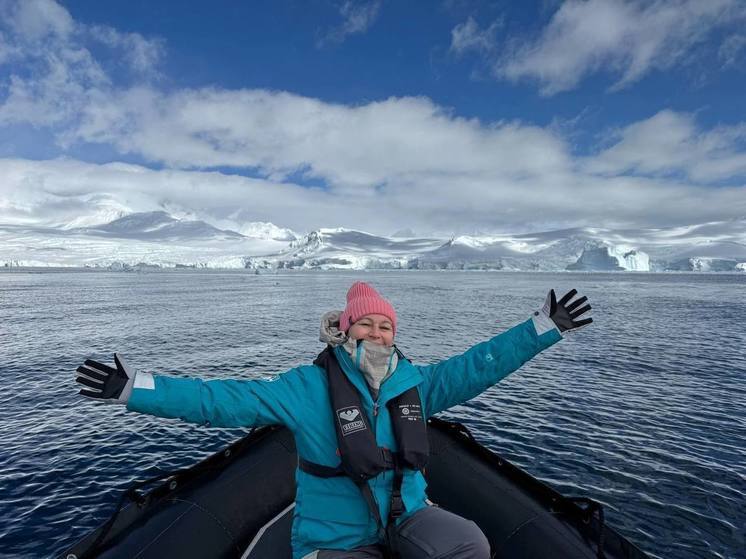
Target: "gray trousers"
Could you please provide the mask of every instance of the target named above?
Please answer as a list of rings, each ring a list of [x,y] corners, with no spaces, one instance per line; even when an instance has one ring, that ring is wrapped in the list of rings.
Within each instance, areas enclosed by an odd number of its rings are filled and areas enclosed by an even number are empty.
[[[417,512],[401,524],[398,529],[399,547],[402,559],[490,559],[490,546],[485,536],[475,523],[438,507],[431,506]],[[305,557],[320,559],[383,559],[383,554],[378,546],[364,546],[350,551],[322,550]]]

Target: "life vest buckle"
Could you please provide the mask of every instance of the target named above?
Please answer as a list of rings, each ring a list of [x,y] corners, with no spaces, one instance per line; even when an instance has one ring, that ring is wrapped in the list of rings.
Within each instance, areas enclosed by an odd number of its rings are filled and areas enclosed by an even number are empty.
[[[391,519],[396,519],[400,517],[404,512],[404,505],[402,497],[400,491],[396,491],[392,494],[390,504],[391,506],[389,515]]]

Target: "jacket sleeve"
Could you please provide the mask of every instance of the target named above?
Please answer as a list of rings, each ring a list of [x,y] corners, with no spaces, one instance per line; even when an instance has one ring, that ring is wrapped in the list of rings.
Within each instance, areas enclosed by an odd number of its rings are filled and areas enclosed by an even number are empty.
[[[179,418],[185,421],[218,427],[248,427],[281,423],[294,431],[304,405],[306,388],[303,371],[298,367],[269,380],[212,380],[206,381],[196,378],[181,378],[137,373],[132,393],[127,403],[128,410],[169,418]]]
[[[464,353],[435,364],[419,367],[424,376],[424,381],[422,386],[426,413],[428,417],[436,414],[444,410],[472,399],[520,367],[540,352],[560,340],[562,336],[549,318],[539,314],[487,341],[477,344]]]

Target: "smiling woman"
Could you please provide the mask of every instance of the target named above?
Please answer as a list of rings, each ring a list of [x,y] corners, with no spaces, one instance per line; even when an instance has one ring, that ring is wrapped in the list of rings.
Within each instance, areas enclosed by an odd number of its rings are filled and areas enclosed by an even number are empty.
[[[349,337],[358,340],[367,340],[385,346],[392,346],[394,338],[397,318],[393,306],[379,295],[374,289],[364,282],[356,282],[350,289],[347,295],[347,305],[339,320],[341,330],[349,332]]]
[[[394,330],[391,320],[387,316],[379,314],[368,314],[353,324],[350,328],[349,335],[355,339],[366,339],[375,343],[387,346],[391,346],[393,342]]]
[[[291,541],[294,559],[305,557],[339,558],[372,557],[483,559],[490,557],[490,542],[474,522],[441,508],[430,506],[425,491],[427,485],[423,473],[429,454],[426,419],[478,395],[542,351],[562,339],[562,332],[592,323],[592,318],[581,318],[591,307],[574,289],[558,301],[551,290],[542,309],[521,324],[450,359],[426,366],[412,365],[393,343],[398,319],[392,305],[367,283],[357,281],[349,288],[345,310],[327,312],[322,318],[320,339],[327,344],[312,365],[296,367],[270,381],[210,380],[175,378],[134,371],[115,353],[115,368],[89,359],[77,371],[82,395],[100,401],[109,400],[126,404],[128,410],[218,427],[285,425],[294,435],[298,455],[297,488]]]

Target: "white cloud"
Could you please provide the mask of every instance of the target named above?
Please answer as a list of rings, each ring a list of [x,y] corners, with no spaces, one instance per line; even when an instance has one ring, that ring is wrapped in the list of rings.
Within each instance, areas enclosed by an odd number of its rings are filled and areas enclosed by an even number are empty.
[[[5,98],[0,97],[0,124],[29,123],[38,127],[63,126],[79,116],[81,108],[87,105],[91,96],[101,91],[107,91],[112,87],[114,79],[93,56],[87,45],[91,37],[115,49],[129,64],[130,69],[140,75],[152,75],[162,53],[162,43],[158,40],[149,40],[135,33],[123,34],[109,28],[100,26],[88,26],[75,22],[65,8],[50,0],[24,0],[20,1],[5,1],[0,4],[0,64],[5,63],[10,70],[0,75],[0,91],[6,90]]]
[[[650,118],[631,125],[620,131],[617,143],[590,160],[587,168],[592,172],[607,174],[635,173],[650,176],[668,176],[685,175],[687,180],[706,184],[746,176],[746,152],[743,148],[746,138],[746,123],[730,126],[720,126],[708,131],[699,130],[693,115],[664,110]]]
[[[502,26],[502,20],[495,20],[487,29],[481,30],[478,24],[471,15],[467,21],[456,26],[451,32],[451,39],[450,52],[460,55],[470,51],[474,51],[482,53],[492,53],[497,47],[497,43],[495,35],[496,31]]]
[[[5,1],[0,13],[5,21],[13,27],[14,31],[29,41],[39,41],[51,36],[65,38],[73,32],[75,25],[72,17],[66,9],[53,0],[23,0],[14,2]]]
[[[158,65],[164,54],[164,42],[159,39],[148,39],[137,33],[122,33],[111,27],[100,25],[89,26],[88,31],[92,37],[109,47],[118,50],[128,61],[130,66],[134,71],[144,75],[156,74]]]
[[[486,126],[477,121],[457,118],[425,98],[395,98],[356,107],[332,104],[287,93],[261,90],[184,90],[168,95],[142,87],[114,95],[98,96],[82,109],[82,119],[78,129],[69,131],[68,142],[74,139],[112,144],[125,153],[132,153],[175,167],[210,167],[221,166],[256,167],[267,175],[281,177],[303,170],[310,176],[321,178],[334,187],[371,187],[395,180],[411,180],[423,173],[466,174],[508,176],[532,174],[528,169],[562,171],[569,163],[562,143],[550,133],[535,127],[513,123],[498,123]]]
[[[746,35],[740,34],[733,34],[726,38],[721,45],[718,52],[719,57],[723,63],[723,67],[729,67],[737,65],[742,59],[742,53],[746,52]]]
[[[260,220],[281,222],[288,216],[302,225],[305,210],[319,216],[327,197],[321,191],[292,185],[209,172],[191,172],[168,170],[156,171],[140,166],[117,163],[98,165],[65,159],[35,161],[0,158],[0,222],[22,224],[56,224],[67,223],[87,214],[98,213],[150,211],[164,209],[174,214],[206,218],[215,223],[222,223],[238,227],[243,223]]]
[[[346,226],[383,234],[409,227],[420,232],[450,232],[493,231],[581,225],[624,226],[691,223],[746,215],[746,186],[707,188],[710,182],[744,183],[744,123],[707,130],[698,129],[694,116],[667,111],[617,132],[616,142],[594,157],[577,158],[569,142],[551,126],[544,128],[521,122],[486,122],[462,118],[424,97],[392,98],[355,106],[335,104],[286,92],[210,88],[161,91],[146,78],[118,84],[92,56],[83,41],[93,33],[110,46],[121,48],[141,41],[115,31],[84,29],[54,11],[43,40],[30,40],[27,24],[1,27],[13,58],[17,47],[23,46],[27,72],[11,74],[5,99],[0,102],[0,124],[25,122],[50,131],[63,146],[97,143],[163,165],[165,170],[118,164],[96,165],[67,160],[42,161],[0,160],[0,223],[65,223],[89,214],[164,209],[180,215],[194,215],[223,227],[239,228],[248,221],[264,221],[302,231],[323,226]],[[146,43],[140,56],[145,68],[157,62],[163,45],[157,41]],[[210,172],[211,167],[250,169],[264,178],[255,179]],[[299,174],[323,184],[325,188],[306,188],[290,182]]]
[[[526,79],[538,82],[542,95],[551,95],[575,88],[581,80],[590,74],[601,71],[617,75],[618,79],[613,88],[624,88],[654,70],[663,70],[683,62],[696,46],[702,43],[712,31],[726,25],[734,25],[746,17],[746,5],[739,0],[680,0],[673,2],[656,1],[652,2],[616,0],[566,0],[535,40],[513,40],[510,50],[496,62],[494,69],[497,76],[514,81]]]
[[[0,66],[10,60],[10,58],[16,54],[16,49],[10,45],[6,42],[2,33],[0,33]]]
[[[342,23],[324,33],[317,42],[317,47],[320,48],[330,44],[336,44],[344,42],[348,36],[366,32],[373,24],[377,18],[381,7],[381,0],[345,0],[340,7],[339,12],[343,19]]]
[[[455,118],[425,99],[394,99],[357,108],[329,105],[311,99],[259,91],[240,92],[190,92],[174,99],[141,97],[142,105],[182,106],[184,121],[167,116],[163,135],[149,138],[151,149],[167,144],[172,154],[244,165],[249,161],[276,178],[257,179],[189,169],[153,170],[138,166],[118,164],[96,165],[67,160],[42,161],[0,160],[0,223],[65,223],[92,213],[164,209],[178,215],[192,215],[222,227],[238,229],[247,222],[264,221],[301,231],[326,226],[343,226],[385,234],[408,226],[420,232],[504,231],[569,226],[632,226],[671,225],[728,219],[746,215],[746,123],[701,131],[693,116],[666,111],[619,131],[614,144],[593,157],[574,157],[565,141],[547,129],[516,123],[486,124]],[[286,172],[303,167],[329,184],[327,188],[306,188],[287,181]],[[182,137],[184,124],[193,122],[196,111],[211,115],[210,128],[201,120],[199,138]],[[218,117],[223,114],[237,115],[247,130],[237,130]],[[706,184],[726,178],[737,186],[711,188]],[[117,141],[140,134],[138,120]],[[154,135],[162,126],[156,120]],[[220,144],[218,130],[226,137]],[[245,152],[234,147],[249,145]]]
[[[0,223],[33,224],[61,224],[114,212],[164,210],[203,219],[218,226],[236,229],[249,222],[264,221],[302,232],[325,226],[341,226],[386,234],[406,226],[421,232],[446,233],[515,231],[564,226],[631,226],[670,225],[730,219],[746,215],[746,186],[709,189],[666,178],[603,175],[580,169],[559,173],[537,174],[525,179],[494,176],[487,173],[459,174],[421,173],[413,181],[393,181],[382,188],[335,189],[307,188],[297,185],[211,172],[176,170],[154,170],[135,165],[113,164],[99,165],[70,160],[36,161],[0,158]]]
[[[0,104],[0,124],[5,124],[26,122],[38,127],[53,126],[77,117],[81,107],[85,105],[90,88],[108,84],[108,78],[86,50],[61,48],[51,52],[47,52],[44,58],[42,71],[29,77],[11,75],[7,84],[7,96]]]

